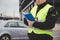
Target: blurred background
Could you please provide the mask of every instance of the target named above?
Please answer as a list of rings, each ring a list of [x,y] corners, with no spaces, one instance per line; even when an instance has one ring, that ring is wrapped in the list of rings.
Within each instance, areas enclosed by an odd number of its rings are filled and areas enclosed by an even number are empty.
[[[14,20],[23,21],[24,19],[23,12],[29,12],[33,6],[37,5],[36,4],[35,0],[0,0],[0,22],[5,21]],[[60,32],[60,14],[56,22],[55,28],[53,30],[53,34],[54,40],[60,40],[60,34],[59,36]],[[54,6],[54,0],[47,0],[47,1],[49,4]],[[24,39],[27,40],[29,39]],[[22,40],[23,40],[23,39],[22,38]]]

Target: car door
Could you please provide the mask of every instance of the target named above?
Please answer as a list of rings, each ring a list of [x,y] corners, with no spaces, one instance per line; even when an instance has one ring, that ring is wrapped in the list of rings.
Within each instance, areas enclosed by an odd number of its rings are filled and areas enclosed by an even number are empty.
[[[27,37],[28,29],[30,27],[26,26],[23,22],[18,22],[18,26],[20,30],[21,29],[19,32],[20,35],[21,33],[21,37]]]
[[[17,39],[21,38],[20,39],[28,37],[27,36],[28,28],[26,27],[25,26],[22,22],[17,23],[19,22],[8,22],[7,24],[10,26],[8,27],[7,28],[10,33],[13,39],[14,38],[19,38]]]
[[[8,22],[5,26],[6,29],[10,34],[12,38],[17,38],[18,36],[17,35],[18,33],[17,22]],[[19,36],[20,36],[20,35],[19,34]]]

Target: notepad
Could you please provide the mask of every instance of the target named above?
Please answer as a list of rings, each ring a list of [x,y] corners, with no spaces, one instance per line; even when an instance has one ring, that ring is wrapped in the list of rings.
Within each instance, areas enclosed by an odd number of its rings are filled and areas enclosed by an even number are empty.
[[[26,19],[31,21],[35,21],[35,19],[32,15],[31,13],[28,13],[24,14],[24,15]]]

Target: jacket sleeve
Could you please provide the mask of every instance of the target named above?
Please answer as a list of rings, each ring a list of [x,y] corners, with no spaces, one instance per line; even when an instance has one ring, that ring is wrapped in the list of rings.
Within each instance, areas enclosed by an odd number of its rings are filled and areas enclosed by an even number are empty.
[[[56,12],[54,8],[52,8],[54,7],[50,8],[47,15],[46,20],[45,22],[34,22],[33,27],[41,29],[50,29],[54,28],[56,20],[57,20]]]

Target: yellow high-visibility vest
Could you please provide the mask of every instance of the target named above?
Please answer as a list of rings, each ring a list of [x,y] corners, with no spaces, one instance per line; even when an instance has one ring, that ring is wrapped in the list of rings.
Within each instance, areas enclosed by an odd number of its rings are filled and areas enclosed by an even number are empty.
[[[36,16],[36,12],[38,7],[37,5],[33,7],[30,13],[32,14],[35,19],[35,16],[39,19],[38,20],[38,21],[45,22],[46,21],[46,17],[49,10],[49,8],[54,7],[48,4],[46,4],[42,9],[41,8],[37,14],[37,16]],[[36,28],[33,27],[29,29],[29,33],[32,33],[32,31],[37,34],[45,34],[52,35],[52,31],[48,30],[43,30]]]

